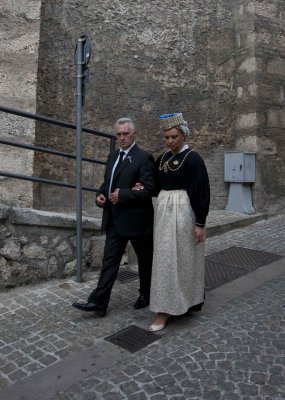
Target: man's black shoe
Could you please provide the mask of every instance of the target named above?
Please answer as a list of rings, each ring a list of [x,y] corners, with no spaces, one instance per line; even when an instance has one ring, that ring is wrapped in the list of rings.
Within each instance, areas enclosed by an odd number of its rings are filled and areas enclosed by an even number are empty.
[[[73,303],[72,306],[77,309],[81,311],[90,312],[95,312],[95,315],[99,317],[104,317],[106,313],[106,310],[99,310],[97,306],[95,304],[88,302],[86,303]]]
[[[140,295],[135,304],[134,303],[134,308],[136,309],[140,309],[148,306],[149,304],[149,297],[143,296],[145,295]]]

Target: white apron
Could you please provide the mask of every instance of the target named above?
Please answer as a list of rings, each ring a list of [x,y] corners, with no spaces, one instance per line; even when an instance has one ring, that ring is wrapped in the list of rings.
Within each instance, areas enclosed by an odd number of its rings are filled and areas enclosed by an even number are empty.
[[[168,191],[162,190],[159,194],[155,207],[154,232],[154,250],[152,274],[150,302],[150,310],[154,312],[162,312],[174,315],[180,315],[184,313],[192,306],[204,302],[205,261],[205,255],[204,242],[200,243],[196,245],[194,229],[195,229],[195,216],[190,204],[189,198],[185,190],[174,190]]]

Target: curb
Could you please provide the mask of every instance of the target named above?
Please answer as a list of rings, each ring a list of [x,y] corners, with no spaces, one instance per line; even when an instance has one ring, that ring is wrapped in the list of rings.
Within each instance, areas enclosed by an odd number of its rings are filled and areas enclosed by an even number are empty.
[[[261,220],[265,220],[269,218],[270,217],[268,213],[263,214],[250,216],[246,218],[233,221],[226,223],[218,224],[207,227],[207,238],[210,238],[216,236],[221,235],[235,229],[242,228],[248,226],[257,222]]]

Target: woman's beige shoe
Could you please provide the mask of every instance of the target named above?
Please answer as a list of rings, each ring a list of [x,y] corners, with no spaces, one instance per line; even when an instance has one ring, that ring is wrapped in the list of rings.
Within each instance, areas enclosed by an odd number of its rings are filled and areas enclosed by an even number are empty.
[[[154,321],[158,320],[157,321],[157,323],[154,322],[151,326],[150,324],[149,330],[154,332],[159,331],[165,328],[166,325],[171,315],[163,313],[158,313]]]

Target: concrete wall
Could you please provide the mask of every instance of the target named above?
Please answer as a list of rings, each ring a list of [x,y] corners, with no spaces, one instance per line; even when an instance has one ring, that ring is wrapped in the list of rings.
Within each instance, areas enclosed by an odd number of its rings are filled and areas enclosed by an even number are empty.
[[[24,109],[26,111],[35,112],[36,108],[37,74],[41,0],[36,0],[2,0],[0,6],[0,103],[8,107]],[[33,122],[22,118],[1,113],[1,128],[0,135],[1,139],[20,141],[33,144],[35,135],[35,126]],[[0,169],[15,173],[32,174],[33,170],[33,152],[19,149],[15,147],[10,147],[0,144]],[[33,204],[33,191],[32,184],[0,177],[0,203],[16,204],[28,207]]]

